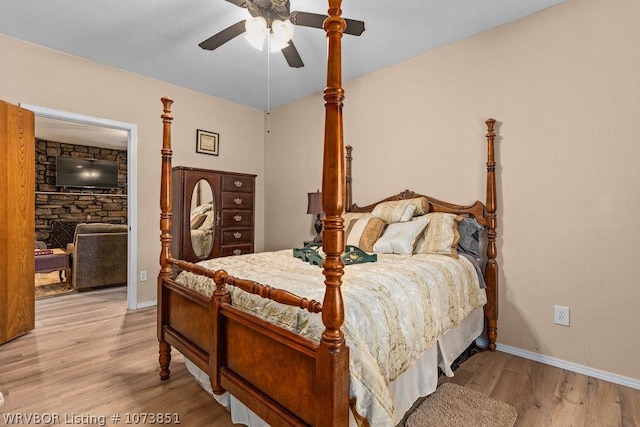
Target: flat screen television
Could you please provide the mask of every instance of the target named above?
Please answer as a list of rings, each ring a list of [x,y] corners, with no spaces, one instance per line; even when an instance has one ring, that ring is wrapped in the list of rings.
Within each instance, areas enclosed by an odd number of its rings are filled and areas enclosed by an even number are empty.
[[[117,161],[93,159],[79,158],[63,156],[56,157],[56,186],[63,187],[98,188],[118,188],[118,174],[119,166]]]

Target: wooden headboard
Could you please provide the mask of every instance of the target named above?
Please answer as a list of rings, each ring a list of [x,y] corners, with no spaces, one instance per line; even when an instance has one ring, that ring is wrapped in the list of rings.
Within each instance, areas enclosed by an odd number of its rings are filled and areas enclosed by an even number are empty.
[[[429,212],[443,212],[461,215],[471,215],[487,229],[486,261],[484,275],[488,302],[485,306],[485,315],[487,321],[488,348],[494,352],[496,348],[498,308],[498,273],[496,239],[497,220],[496,216],[497,200],[497,195],[495,175],[495,156],[494,152],[495,136],[494,126],[496,121],[490,118],[485,121],[487,128],[486,138],[487,142],[486,180],[486,202],[477,201],[471,205],[465,206],[442,201],[426,195],[416,193],[410,190],[406,190],[372,204],[361,207],[353,203],[352,174],[352,146],[347,145],[345,159],[345,212],[370,212],[377,204],[387,201],[392,201],[408,199],[419,197],[426,197],[429,203]]]

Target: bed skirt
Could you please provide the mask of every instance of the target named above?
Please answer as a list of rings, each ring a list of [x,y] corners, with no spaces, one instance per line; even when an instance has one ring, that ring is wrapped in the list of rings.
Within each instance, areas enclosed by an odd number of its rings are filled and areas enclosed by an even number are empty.
[[[484,319],[483,308],[477,308],[455,328],[450,330],[437,340],[437,345],[433,347],[389,385],[390,392],[396,409],[394,421],[396,425],[401,421],[404,415],[413,405],[418,398],[426,396],[435,391],[438,381],[438,367],[448,376],[453,376],[451,365],[455,360],[483,331]],[[232,421],[237,424],[242,424],[252,427],[265,427],[270,426],[228,392],[218,396],[213,394],[208,375],[185,357],[185,363],[188,370],[202,387],[215,398],[217,402],[221,404],[231,412]],[[350,412],[350,427],[358,426],[352,413]]]

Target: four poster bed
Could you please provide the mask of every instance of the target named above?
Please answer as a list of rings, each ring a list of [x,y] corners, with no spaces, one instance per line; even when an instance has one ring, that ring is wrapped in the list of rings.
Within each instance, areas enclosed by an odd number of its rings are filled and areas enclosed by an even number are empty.
[[[449,375],[451,362],[486,328],[489,350],[495,350],[498,310],[498,269],[496,259],[496,198],[493,119],[487,120],[487,173],[486,204],[479,202],[464,207],[406,191],[362,208],[352,202],[350,146],[345,161],[342,131],[341,38],[345,25],[340,8],[341,0],[329,0],[329,16],[324,25],[328,40],[328,64],[322,194],[325,214],[322,253],[324,263],[321,269],[293,257],[291,250],[218,258],[194,264],[171,257],[172,190],[171,175],[171,100],[164,97],[161,196],[161,268],[158,280],[158,327],[160,378],[168,380],[172,346],[187,358],[189,370],[224,404],[230,407],[234,421],[250,424],[340,426],[353,425],[394,426],[416,398],[435,391],[438,366]],[[433,250],[433,242],[449,239],[459,243],[458,225],[467,218],[486,229],[486,254],[483,274],[477,274],[478,266],[448,243]],[[377,262],[345,266],[342,254],[357,229],[361,229],[360,244],[371,223],[384,223],[373,247]],[[403,234],[411,228],[409,252],[402,248],[406,241],[392,238]],[[184,271],[175,279],[173,274],[174,266]],[[418,246],[428,249],[415,252]]]

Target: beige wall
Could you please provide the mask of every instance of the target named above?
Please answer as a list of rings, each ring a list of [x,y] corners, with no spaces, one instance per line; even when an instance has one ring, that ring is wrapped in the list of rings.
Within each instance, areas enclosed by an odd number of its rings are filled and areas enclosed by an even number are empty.
[[[345,141],[354,146],[354,200],[364,205],[407,188],[461,204],[484,198],[485,120],[490,115],[498,120],[499,255],[501,292],[500,343],[640,380],[639,290],[637,283],[640,267],[633,254],[640,232],[634,220],[640,213],[640,143],[640,78],[640,26],[640,4],[635,0],[570,0],[558,6],[346,84]],[[323,126],[323,102],[320,94],[272,110],[268,125],[271,134],[264,145],[263,112],[42,48],[0,35],[0,99],[133,123],[138,126],[138,270],[149,270],[150,280],[139,284],[138,302],[154,300],[158,252],[158,197],[161,95],[174,97],[174,164],[258,174],[256,209],[256,250],[295,247],[312,237],[312,218],[306,213],[306,193],[320,188]],[[220,157],[194,154],[194,142],[197,127],[221,133]],[[572,325],[568,328],[552,324],[553,304],[570,306]]]
[[[0,35],[0,51],[3,55],[0,70],[0,99],[16,104],[21,103],[136,124],[138,131],[138,199],[137,203],[138,221],[138,270],[148,270],[149,281],[138,283],[138,303],[156,300],[156,276],[159,269],[159,192],[161,135],[162,127],[160,116],[162,112],[161,96],[168,96],[174,99],[173,112],[174,117],[173,138],[174,165],[178,165],[257,174],[256,195],[256,250],[263,250],[264,239],[264,112],[155,80],[101,65]],[[220,153],[218,157],[195,153],[195,134],[197,128],[220,133]]]
[[[640,263],[636,252],[640,235],[637,219],[640,215],[640,50],[640,3],[636,0],[570,0],[565,3],[368,76],[345,84],[345,142],[354,146],[354,201],[364,205],[407,188],[460,204],[484,199],[485,119],[491,116],[498,120],[497,158],[498,163],[500,299],[499,343],[640,380],[640,286]],[[311,236],[312,218],[306,213],[306,192],[314,191],[320,184],[323,101],[320,93],[272,111],[266,154],[266,240],[268,250],[296,246]],[[553,304],[571,307],[571,327],[553,325]]]

